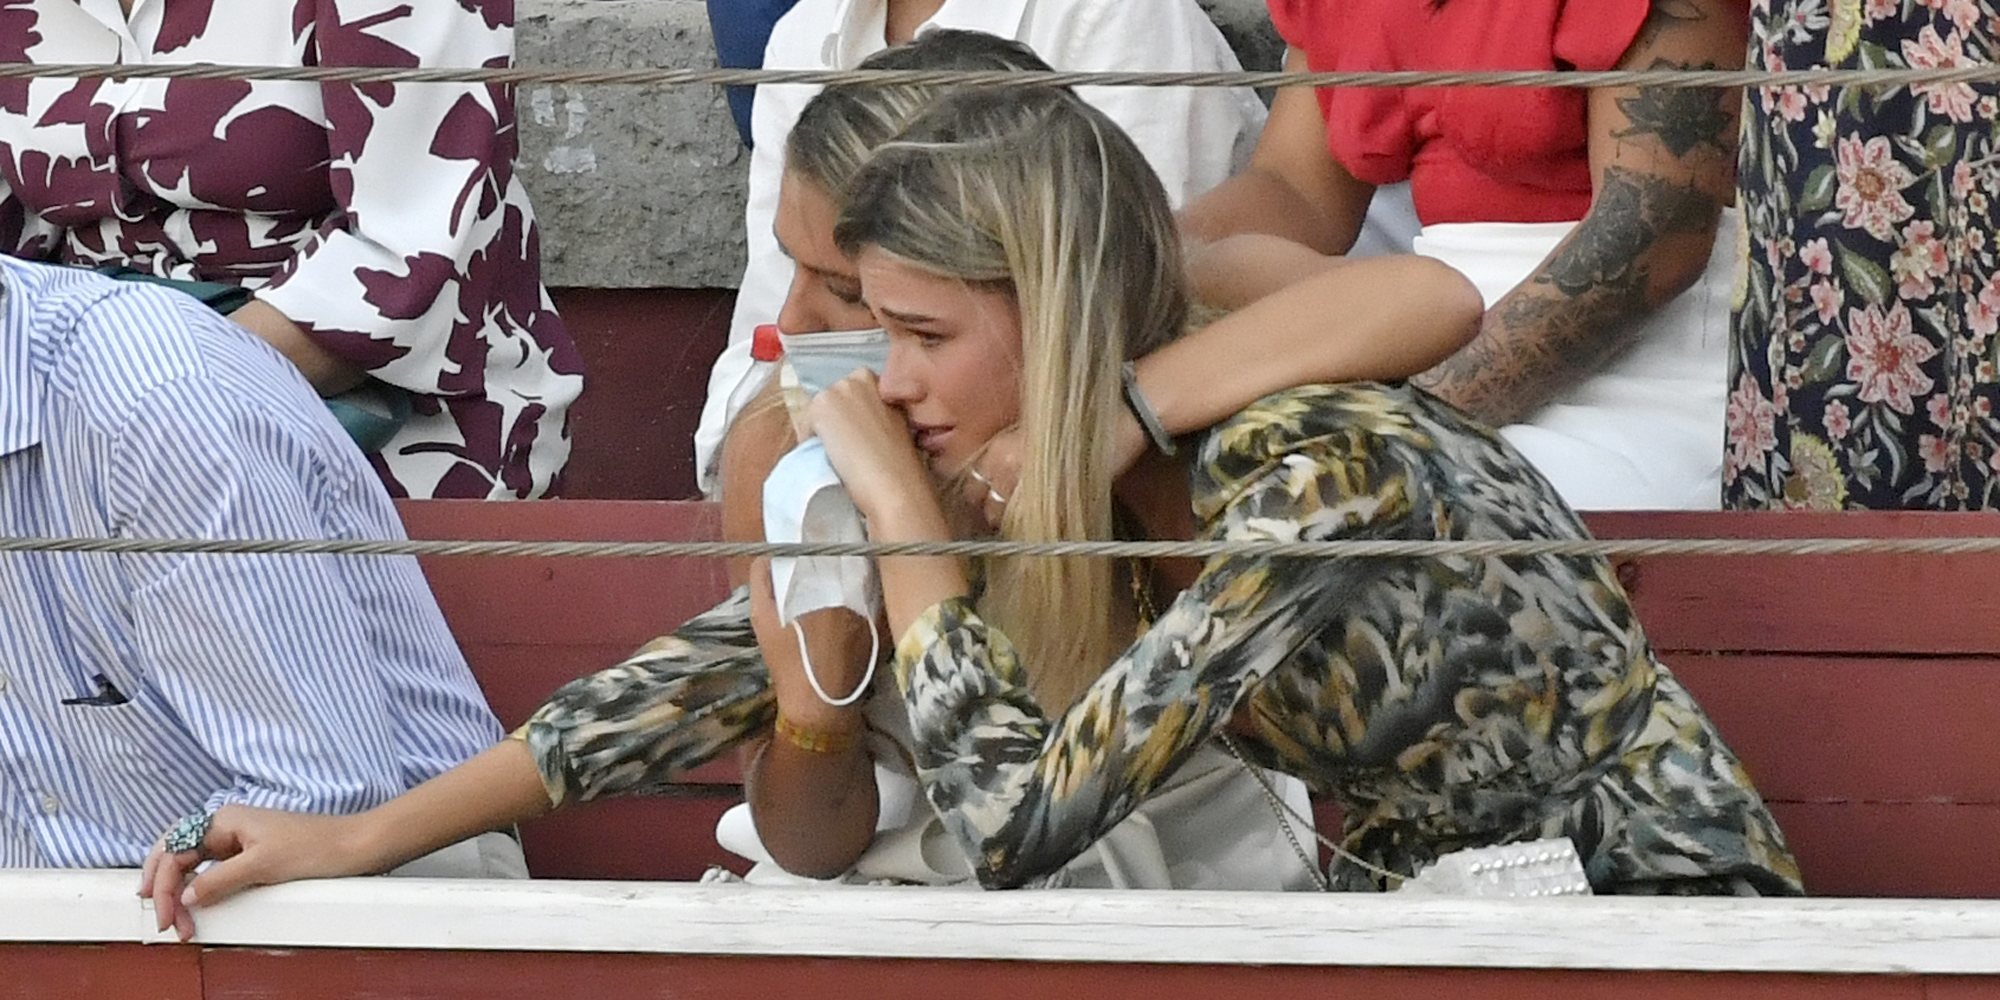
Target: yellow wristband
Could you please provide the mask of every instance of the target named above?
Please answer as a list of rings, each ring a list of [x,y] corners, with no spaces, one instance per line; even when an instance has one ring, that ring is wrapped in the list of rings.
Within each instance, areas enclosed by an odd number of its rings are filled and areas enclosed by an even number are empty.
[[[780,714],[775,718],[774,729],[776,737],[796,748],[810,753],[832,754],[843,753],[855,747],[855,734],[850,731],[822,730],[798,726]]]

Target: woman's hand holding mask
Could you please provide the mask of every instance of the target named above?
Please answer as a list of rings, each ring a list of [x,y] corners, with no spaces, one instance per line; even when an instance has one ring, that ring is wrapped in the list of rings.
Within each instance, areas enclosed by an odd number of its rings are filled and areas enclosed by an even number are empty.
[[[829,459],[867,523],[868,537],[877,542],[951,540],[952,531],[934,491],[931,478],[902,413],[881,401],[875,374],[861,370],[816,395],[807,410],[811,430],[823,441]],[[940,556],[883,558],[877,561],[892,635],[903,635],[925,610],[944,599],[971,592],[959,560]]]
[[[870,536],[883,541],[886,532],[905,539],[912,529],[922,532],[914,537],[944,539],[950,536],[932,488],[927,468],[913,441],[904,415],[881,400],[875,373],[863,369],[833,384],[813,398],[806,410],[810,431],[822,440],[830,460],[856,506],[868,521]]]

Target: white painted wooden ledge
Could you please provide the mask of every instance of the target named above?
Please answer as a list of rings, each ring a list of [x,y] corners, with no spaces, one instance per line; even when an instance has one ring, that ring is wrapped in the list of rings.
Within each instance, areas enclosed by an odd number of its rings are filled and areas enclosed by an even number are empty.
[[[278,948],[318,947],[1187,963],[1853,973],[2000,974],[2000,900],[1777,900],[1597,898],[1507,901],[1290,893],[1095,891],[1070,890],[993,893],[925,888],[814,889],[642,882],[529,882],[344,879],[261,889],[197,915],[200,944]],[[152,932],[150,905],[135,897],[136,873],[128,871],[0,871],[0,942],[163,943],[172,938]]]

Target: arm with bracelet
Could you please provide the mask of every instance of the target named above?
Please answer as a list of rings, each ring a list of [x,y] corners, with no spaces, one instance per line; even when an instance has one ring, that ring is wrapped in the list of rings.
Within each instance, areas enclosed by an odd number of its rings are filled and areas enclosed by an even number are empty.
[[[1129,420],[1122,421],[1115,453],[1121,469],[1129,469],[1149,445],[1171,455],[1171,438],[1206,428],[1270,393],[1309,384],[1354,381],[1397,381],[1414,376],[1455,353],[1479,331],[1476,323],[1439,323],[1439,317],[1462,316],[1479,305],[1478,292],[1453,269],[1425,257],[1399,256],[1349,260],[1325,257],[1303,245],[1261,236],[1256,244],[1237,244],[1238,253],[1252,254],[1266,277],[1262,287],[1238,286],[1234,310],[1126,367],[1125,391]],[[1212,257],[1208,266],[1230,267],[1229,262]],[[1370,294],[1378,289],[1396,289],[1396,294]]]
[[[1114,467],[1129,471],[1150,448],[1169,455],[1174,438],[1207,428],[1266,395],[1303,385],[1356,381],[1400,381],[1424,372],[1452,355],[1478,334],[1478,324],[1458,320],[1481,308],[1477,290],[1454,269],[1426,257],[1394,256],[1354,259],[1326,256],[1304,245],[1273,235],[1230,238],[1191,252],[1189,281],[1215,293],[1207,296],[1212,306],[1232,310],[1176,341],[1127,365],[1123,389],[1126,408],[1115,429]],[[968,470],[962,499],[996,525],[1017,482],[1020,443],[1013,432],[996,437]],[[1142,412],[1151,414],[1152,428],[1143,423]]]
[[[448,844],[595,798],[648,791],[734,747],[751,747],[759,753],[751,771],[752,796],[784,793],[790,814],[780,828],[814,830],[830,858],[865,845],[873,825],[872,772],[854,737],[862,728],[858,708],[816,714],[808,703],[776,750],[757,749],[776,732],[778,709],[759,636],[770,635],[769,655],[790,664],[798,657],[796,640],[769,615],[768,586],[763,587],[762,618],[754,619],[750,582],[769,575],[745,559],[728,567],[737,590],[721,605],[642,647],[624,662],[565,684],[512,737],[384,804],[354,815],[330,817],[229,805],[216,814],[206,837],[206,858],[217,862],[190,882],[182,901],[191,908],[214,905],[254,885],[385,871]],[[724,469],[742,490],[741,502],[724,506],[724,537],[731,541],[762,540],[759,486],[771,466],[794,442],[782,407],[754,408],[732,433]],[[800,624],[830,684],[846,684],[840,649],[858,639],[865,652],[866,629],[831,614],[805,616]],[[144,876],[148,890],[158,877],[173,885],[192,873],[192,853],[157,857]],[[866,809],[852,816],[821,805],[815,796],[842,780],[859,782],[852,797]],[[818,857],[780,855],[807,870]]]
[[[804,614],[789,626],[780,624],[772,595],[768,560],[760,559],[731,568],[748,582],[751,598],[751,621],[768,666],[775,714],[769,737],[745,749],[746,792],[759,839],[775,861],[788,872],[811,877],[832,877],[849,868],[867,847],[875,830],[878,799],[874,772],[865,744],[866,722],[861,699],[839,706],[799,681],[807,659],[817,667],[822,683],[835,694],[859,693],[863,686],[871,644],[867,623],[845,609],[831,608]],[[774,466],[796,444],[788,408],[778,404],[775,381],[735,422],[724,445],[722,461],[726,537],[764,540],[763,485]]]

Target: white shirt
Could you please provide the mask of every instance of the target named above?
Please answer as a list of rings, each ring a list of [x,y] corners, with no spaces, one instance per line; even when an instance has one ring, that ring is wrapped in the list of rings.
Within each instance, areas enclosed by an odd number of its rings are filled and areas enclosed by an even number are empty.
[[[1057,69],[1076,71],[1234,71],[1241,63],[1194,0],[948,0],[918,31],[939,27],[980,31],[1021,41]],[[714,464],[729,423],[762,384],[764,371],[749,355],[751,333],[757,325],[776,322],[794,270],[772,235],[786,140],[804,106],[820,88],[806,85],[760,86],[752,117],[753,146],[745,221],[749,257],[732,320],[729,342],[715,364],[695,442],[696,467],[704,493],[714,492]],[[1085,87],[1076,92],[1122,127],[1152,164],[1176,207],[1224,180],[1247,161],[1265,117],[1265,109],[1249,89]],[[767,69],[848,69],[885,46],[886,0],[802,0],[774,26],[764,57]]]

